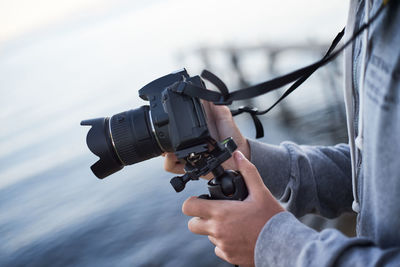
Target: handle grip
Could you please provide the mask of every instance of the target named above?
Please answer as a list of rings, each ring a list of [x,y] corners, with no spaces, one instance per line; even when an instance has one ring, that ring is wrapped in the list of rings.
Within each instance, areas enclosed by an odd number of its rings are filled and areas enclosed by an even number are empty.
[[[248,191],[243,178],[240,173],[232,170],[225,170],[223,174],[209,181],[208,184],[209,195],[204,195],[198,196],[203,199],[222,200],[238,200],[243,201],[248,195]]]

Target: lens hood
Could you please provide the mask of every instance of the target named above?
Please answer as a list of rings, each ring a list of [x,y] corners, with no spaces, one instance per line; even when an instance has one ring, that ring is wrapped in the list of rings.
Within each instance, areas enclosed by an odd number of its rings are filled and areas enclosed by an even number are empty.
[[[87,145],[91,152],[98,156],[99,160],[92,165],[91,169],[98,178],[102,179],[122,169],[124,165],[122,163],[119,159],[113,147],[112,141],[110,136],[109,125],[109,118],[97,118],[95,119],[85,120],[81,122],[81,125],[86,126],[92,126],[87,135],[86,141]]]

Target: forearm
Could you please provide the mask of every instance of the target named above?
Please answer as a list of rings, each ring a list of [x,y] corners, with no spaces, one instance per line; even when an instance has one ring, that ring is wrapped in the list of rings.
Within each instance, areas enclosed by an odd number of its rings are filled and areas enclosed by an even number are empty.
[[[319,233],[301,223],[288,212],[284,212],[273,216],[264,227],[259,236],[257,241],[255,253],[255,262],[257,267],[264,266],[383,266],[397,266],[400,262],[400,247],[380,248],[375,246],[373,242],[365,238],[350,238],[346,237],[336,230],[325,230]]]
[[[288,202],[287,209],[297,216],[301,216],[307,213],[316,212],[326,217],[335,217],[344,211],[350,211],[352,200],[350,157],[348,145],[339,145],[330,147],[314,146],[301,146],[287,142],[283,143],[279,146],[265,144],[253,140],[249,140],[251,155],[251,161],[257,168],[266,185],[270,190],[274,196],[282,202]]]

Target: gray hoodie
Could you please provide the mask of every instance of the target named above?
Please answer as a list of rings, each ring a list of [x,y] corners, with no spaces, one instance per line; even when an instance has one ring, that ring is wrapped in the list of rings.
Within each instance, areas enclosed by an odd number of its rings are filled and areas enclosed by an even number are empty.
[[[258,238],[255,251],[255,266],[400,266],[400,63],[400,0],[392,0],[378,19],[363,36],[357,39],[353,46],[345,51],[346,108],[349,134],[349,145],[342,144],[333,147],[311,146],[300,146],[286,141],[279,146],[269,145],[250,140],[251,159],[258,169],[265,183],[276,198],[283,202],[287,202],[287,212],[280,213],[271,218],[263,228]],[[330,229],[317,232],[299,222],[296,218],[307,213],[317,213],[330,219],[352,209],[358,212],[357,225],[357,238],[348,238],[336,230]],[[349,19],[346,29],[347,38],[372,14],[379,8],[382,0],[375,0],[365,5],[364,1],[351,0]]]

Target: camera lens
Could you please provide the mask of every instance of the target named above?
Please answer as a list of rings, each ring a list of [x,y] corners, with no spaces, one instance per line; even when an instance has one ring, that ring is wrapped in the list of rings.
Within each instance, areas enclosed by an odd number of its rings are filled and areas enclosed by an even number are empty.
[[[91,125],[92,127],[89,131],[87,137],[87,144],[90,150],[100,158],[96,163],[91,166],[93,173],[99,178],[104,178],[109,175],[120,170],[126,165],[130,165],[139,162],[161,155],[162,151],[158,145],[153,132],[149,112],[149,106],[141,106],[141,107],[114,115],[110,118],[102,118],[82,121],[80,125]]]
[[[153,133],[149,115],[149,106],[142,106],[140,108],[120,113],[115,115],[110,118],[110,134],[117,154],[119,158],[124,165],[130,165],[139,162],[161,155],[162,151],[160,149]]]

